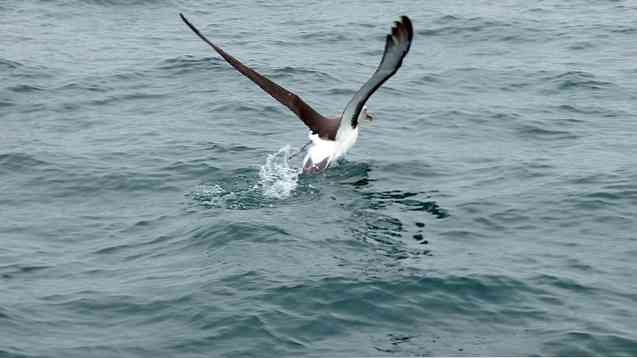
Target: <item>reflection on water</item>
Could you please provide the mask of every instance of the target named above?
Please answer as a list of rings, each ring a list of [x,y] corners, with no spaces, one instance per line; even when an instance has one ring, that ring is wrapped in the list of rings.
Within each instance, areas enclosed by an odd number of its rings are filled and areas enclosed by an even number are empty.
[[[432,256],[431,250],[425,245],[429,244],[426,231],[426,221],[443,219],[449,216],[448,212],[437,203],[432,197],[437,191],[406,191],[398,189],[379,191],[374,191],[371,184],[376,180],[368,176],[371,171],[369,164],[349,164],[338,167],[340,168],[329,175],[333,178],[342,179],[341,183],[351,184],[353,190],[359,195],[359,199],[345,204],[346,208],[351,211],[354,225],[350,228],[356,239],[375,245],[382,255],[399,260],[417,256]],[[428,213],[427,217],[423,217],[422,213]]]
[[[292,202],[305,202],[319,200],[322,196],[336,200],[339,210],[344,209],[353,219],[347,221],[348,230],[352,232],[354,238],[374,246],[380,254],[398,260],[420,256],[431,256],[430,239],[427,233],[427,222],[444,219],[450,214],[432,198],[438,191],[408,191],[395,188],[390,190],[373,190],[375,179],[369,176],[372,171],[371,164],[342,161],[325,172],[318,175],[300,176],[298,171],[290,167],[287,161],[291,149],[287,146],[277,152],[268,156],[265,163],[258,172],[242,172],[241,175],[222,178],[216,183],[199,186],[190,196],[196,204],[209,208],[217,208],[231,210],[241,210],[292,205]],[[236,180],[241,176],[245,180]]]

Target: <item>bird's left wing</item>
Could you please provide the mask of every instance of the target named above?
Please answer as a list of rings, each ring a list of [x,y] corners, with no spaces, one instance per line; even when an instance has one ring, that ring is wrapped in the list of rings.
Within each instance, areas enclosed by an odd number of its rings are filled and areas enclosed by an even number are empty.
[[[377,69],[370,79],[357,91],[344,110],[340,124],[340,128],[347,125],[354,127],[358,126],[358,118],[361,111],[366,102],[373,93],[387,80],[397,72],[410,48],[413,37],[413,28],[410,19],[406,16],[401,16],[401,20],[394,23],[391,33],[386,36],[386,43],[384,53],[381,61]]]

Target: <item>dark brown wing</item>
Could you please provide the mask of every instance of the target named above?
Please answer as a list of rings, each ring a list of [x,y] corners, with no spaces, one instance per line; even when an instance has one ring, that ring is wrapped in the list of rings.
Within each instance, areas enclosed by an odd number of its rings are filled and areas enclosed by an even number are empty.
[[[396,73],[402,64],[404,58],[408,52],[413,38],[413,27],[410,19],[406,16],[401,16],[400,21],[396,22],[392,28],[391,34],[386,35],[386,45],[382,59],[376,71],[366,83],[357,91],[344,110],[340,126],[350,125],[356,128],[359,115],[366,102],[373,93],[387,80]]]
[[[327,119],[317,112],[295,94],[289,91],[268,79],[242,63],[208,40],[205,36],[201,34],[197,28],[188,21],[184,15],[180,13],[180,17],[193,32],[209,45],[237,70],[255,83],[266,92],[279,102],[287,107],[299,117],[313,132],[318,133],[321,138],[330,139],[334,139],[336,135],[337,125],[334,120]]]

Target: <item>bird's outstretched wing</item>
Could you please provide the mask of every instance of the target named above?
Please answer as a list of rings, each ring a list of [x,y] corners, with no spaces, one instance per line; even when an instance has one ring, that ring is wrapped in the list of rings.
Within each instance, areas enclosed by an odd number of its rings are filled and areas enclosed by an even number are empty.
[[[250,79],[266,92],[279,102],[287,107],[299,117],[313,132],[318,133],[321,138],[333,140],[336,136],[337,124],[334,119],[329,119],[324,117],[316,111],[295,94],[289,91],[268,79],[242,63],[206,38],[196,27],[189,22],[184,15],[180,13],[180,17],[193,32],[205,42],[209,45],[231,65],[238,71]]]
[[[340,124],[340,127],[351,125],[354,129],[358,124],[358,118],[361,111],[366,102],[373,93],[387,80],[397,72],[410,48],[413,37],[413,28],[410,19],[406,16],[401,16],[400,21],[395,22],[390,34],[386,35],[386,43],[384,53],[381,61],[376,71],[366,83],[357,91],[344,110]]]

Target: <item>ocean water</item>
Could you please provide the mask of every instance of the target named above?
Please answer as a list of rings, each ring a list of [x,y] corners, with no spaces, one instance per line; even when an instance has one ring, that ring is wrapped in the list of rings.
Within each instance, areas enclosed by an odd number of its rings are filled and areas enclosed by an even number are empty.
[[[637,355],[637,1],[333,1],[293,1],[1,0],[0,9],[0,357],[232,357],[484,355]],[[368,102],[377,121],[361,129],[359,141],[345,159],[319,176],[298,175],[299,156],[289,159],[307,140],[307,130],[296,117],[225,63],[179,20],[180,11],[227,51],[299,95],[326,116],[338,113],[379,62],[390,23],[405,13],[414,22],[415,40],[403,66]]]

